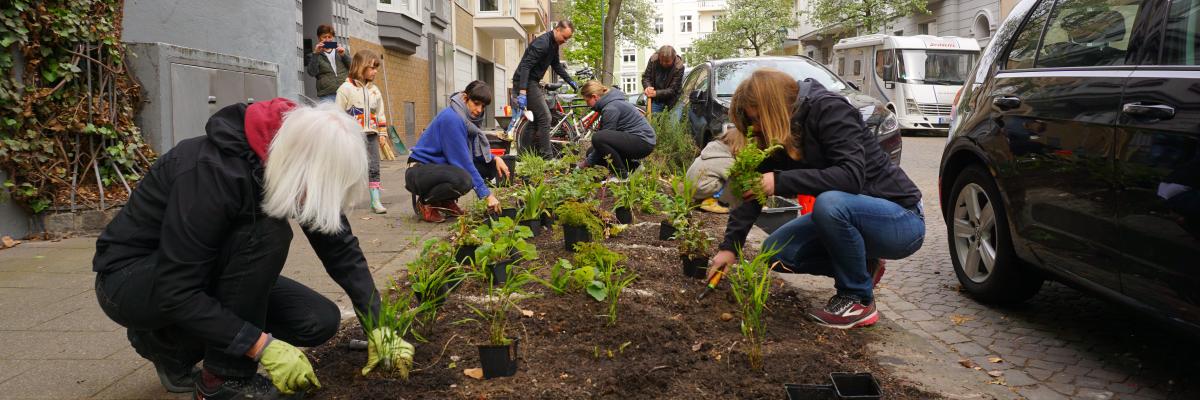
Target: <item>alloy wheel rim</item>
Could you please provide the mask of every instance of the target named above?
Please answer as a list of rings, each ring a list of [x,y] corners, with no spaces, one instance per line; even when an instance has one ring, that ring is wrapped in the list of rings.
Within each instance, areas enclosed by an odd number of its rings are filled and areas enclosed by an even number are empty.
[[[967,278],[976,283],[984,283],[994,271],[997,253],[995,210],[992,202],[986,191],[976,183],[969,183],[961,189],[956,198],[952,224],[953,240],[959,264]]]

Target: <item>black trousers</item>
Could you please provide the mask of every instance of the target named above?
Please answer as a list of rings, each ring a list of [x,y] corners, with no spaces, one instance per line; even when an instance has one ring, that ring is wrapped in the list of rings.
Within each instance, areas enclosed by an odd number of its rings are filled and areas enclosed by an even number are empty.
[[[281,340],[297,346],[310,347],[324,343],[336,333],[340,320],[340,311],[333,302],[311,289],[291,279],[279,276],[286,259],[292,236],[291,228],[287,221],[259,216],[255,221],[246,223],[235,229],[217,257],[218,264],[204,284],[206,293],[219,301],[223,307]],[[256,373],[257,363],[244,355],[233,355],[222,352],[224,346],[215,346],[171,323],[160,308],[155,293],[156,266],[159,255],[155,254],[119,269],[99,274],[96,281],[96,293],[102,309],[112,320],[127,328],[130,341],[139,354],[150,360],[160,359],[186,365],[192,365],[202,360],[206,369],[222,377],[249,377]]]
[[[550,136],[551,121],[552,117],[543,92],[538,82],[530,82],[527,88],[527,107],[534,115],[532,131],[527,127],[518,142],[518,151],[522,153],[528,151],[535,151],[544,158],[553,158]],[[519,90],[514,88],[513,93],[514,99],[513,104],[515,104],[515,97],[519,95]]]
[[[648,143],[641,138],[629,133],[612,130],[602,130],[593,134],[592,143],[592,151],[588,160],[591,165],[607,166],[619,177],[625,177],[633,164],[638,160],[647,157],[654,150],[654,145]]]
[[[428,164],[416,163],[409,166],[405,173],[405,187],[410,193],[415,194],[420,202],[424,204],[429,204],[454,201],[473,189],[473,184],[470,174],[465,170],[456,166],[447,164]]]

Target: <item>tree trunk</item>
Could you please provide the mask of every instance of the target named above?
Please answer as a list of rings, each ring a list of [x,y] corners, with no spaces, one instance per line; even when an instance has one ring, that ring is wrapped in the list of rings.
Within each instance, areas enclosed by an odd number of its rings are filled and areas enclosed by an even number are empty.
[[[615,54],[616,30],[621,6],[623,0],[609,0],[606,16],[603,23],[602,67],[600,73],[600,78],[602,83],[608,86],[613,84],[613,74]]]

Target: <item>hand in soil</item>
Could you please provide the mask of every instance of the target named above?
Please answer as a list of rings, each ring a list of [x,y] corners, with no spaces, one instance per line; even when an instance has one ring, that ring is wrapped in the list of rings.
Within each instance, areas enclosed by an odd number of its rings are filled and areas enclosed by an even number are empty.
[[[711,280],[718,271],[724,270],[736,262],[736,256],[732,251],[724,250],[720,250],[710,261],[709,266],[707,271],[706,280]]]
[[[406,379],[411,368],[414,351],[414,346],[401,338],[390,329],[384,328],[377,328],[372,331],[368,338],[368,360],[361,372],[364,377],[377,367],[381,366],[384,371],[396,370],[401,377]]]

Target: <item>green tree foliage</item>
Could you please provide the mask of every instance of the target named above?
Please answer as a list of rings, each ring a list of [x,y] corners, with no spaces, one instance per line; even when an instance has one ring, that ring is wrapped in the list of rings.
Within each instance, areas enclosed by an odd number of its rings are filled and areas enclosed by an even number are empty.
[[[604,19],[608,9],[609,0],[571,0],[562,5],[562,14],[575,24],[576,29],[572,38],[567,44],[564,54],[566,60],[574,65],[589,66],[600,72],[603,66],[603,33]],[[629,46],[639,48],[652,47],[655,33],[653,23],[658,14],[651,0],[623,0],[620,10],[620,16],[616,26],[616,39],[617,47]],[[612,75],[601,72],[598,76]]]
[[[728,0],[728,7],[730,11],[717,25],[715,31],[694,42],[691,52],[686,55],[689,64],[695,64],[704,60],[733,57],[741,54],[758,56],[776,47],[781,43],[787,29],[797,25],[797,17],[791,0]]]
[[[840,23],[859,28],[859,32],[866,34],[878,32],[890,22],[904,16],[920,13],[928,13],[927,6],[928,0],[814,0],[811,4],[811,9],[805,12],[809,21],[818,26],[827,26]]]

